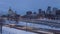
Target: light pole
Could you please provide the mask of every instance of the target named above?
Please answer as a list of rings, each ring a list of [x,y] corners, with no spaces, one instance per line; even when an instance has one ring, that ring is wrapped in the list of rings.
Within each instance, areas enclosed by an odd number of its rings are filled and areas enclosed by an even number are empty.
[[[0,34],[2,34],[2,23],[0,21]]]
[[[0,18],[0,34],[2,34],[2,30],[3,22],[4,22],[3,18]]]

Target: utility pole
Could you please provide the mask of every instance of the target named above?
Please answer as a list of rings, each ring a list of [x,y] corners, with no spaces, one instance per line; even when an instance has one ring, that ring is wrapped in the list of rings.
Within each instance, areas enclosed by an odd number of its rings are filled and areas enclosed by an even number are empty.
[[[0,18],[0,34],[2,34],[2,28],[4,20],[1,16]]]

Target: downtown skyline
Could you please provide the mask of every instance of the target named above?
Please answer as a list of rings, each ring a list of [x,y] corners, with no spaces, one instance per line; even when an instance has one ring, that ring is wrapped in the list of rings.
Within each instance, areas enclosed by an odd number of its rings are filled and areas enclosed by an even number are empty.
[[[40,9],[45,10],[47,9],[47,6],[51,6],[52,8],[55,7],[60,9],[60,5],[58,4],[60,4],[60,0],[0,0],[0,15],[1,13],[5,14],[9,11],[8,10],[10,6],[12,10],[13,9],[15,12],[16,10],[18,14],[24,15],[26,12],[26,11],[30,11],[37,12],[39,8]]]

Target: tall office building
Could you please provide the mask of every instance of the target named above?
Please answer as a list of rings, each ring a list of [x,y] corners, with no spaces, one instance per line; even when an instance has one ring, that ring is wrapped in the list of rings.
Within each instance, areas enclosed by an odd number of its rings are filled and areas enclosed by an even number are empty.
[[[56,12],[58,9],[54,7],[52,10],[52,14],[55,15],[56,15]]]
[[[37,10],[39,11],[38,14],[41,14],[42,10],[42,9]]]
[[[57,10],[56,13],[56,15],[60,16],[60,10]]]
[[[47,14],[51,14],[51,6],[48,6],[47,10],[46,11]]]
[[[28,11],[27,10],[26,15],[31,15],[32,13],[32,11]]]

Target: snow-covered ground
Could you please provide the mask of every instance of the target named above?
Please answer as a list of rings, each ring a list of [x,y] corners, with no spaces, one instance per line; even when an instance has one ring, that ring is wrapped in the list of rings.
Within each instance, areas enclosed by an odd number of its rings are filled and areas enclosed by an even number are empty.
[[[3,26],[2,30],[2,34],[36,34],[38,33],[29,32],[25,31],[12,28],[6,27]]]
[[[50,29],[56,30],[60,30],[60,28],[57,28],[45,25],[39,24],[27,23],[27,26],[38,28]],[[15,25],[19,25],[26,26],[26,22],[21,22],[21,21],[17,24]],[[6,24],[15,24],[15,21],[6,21]]]

